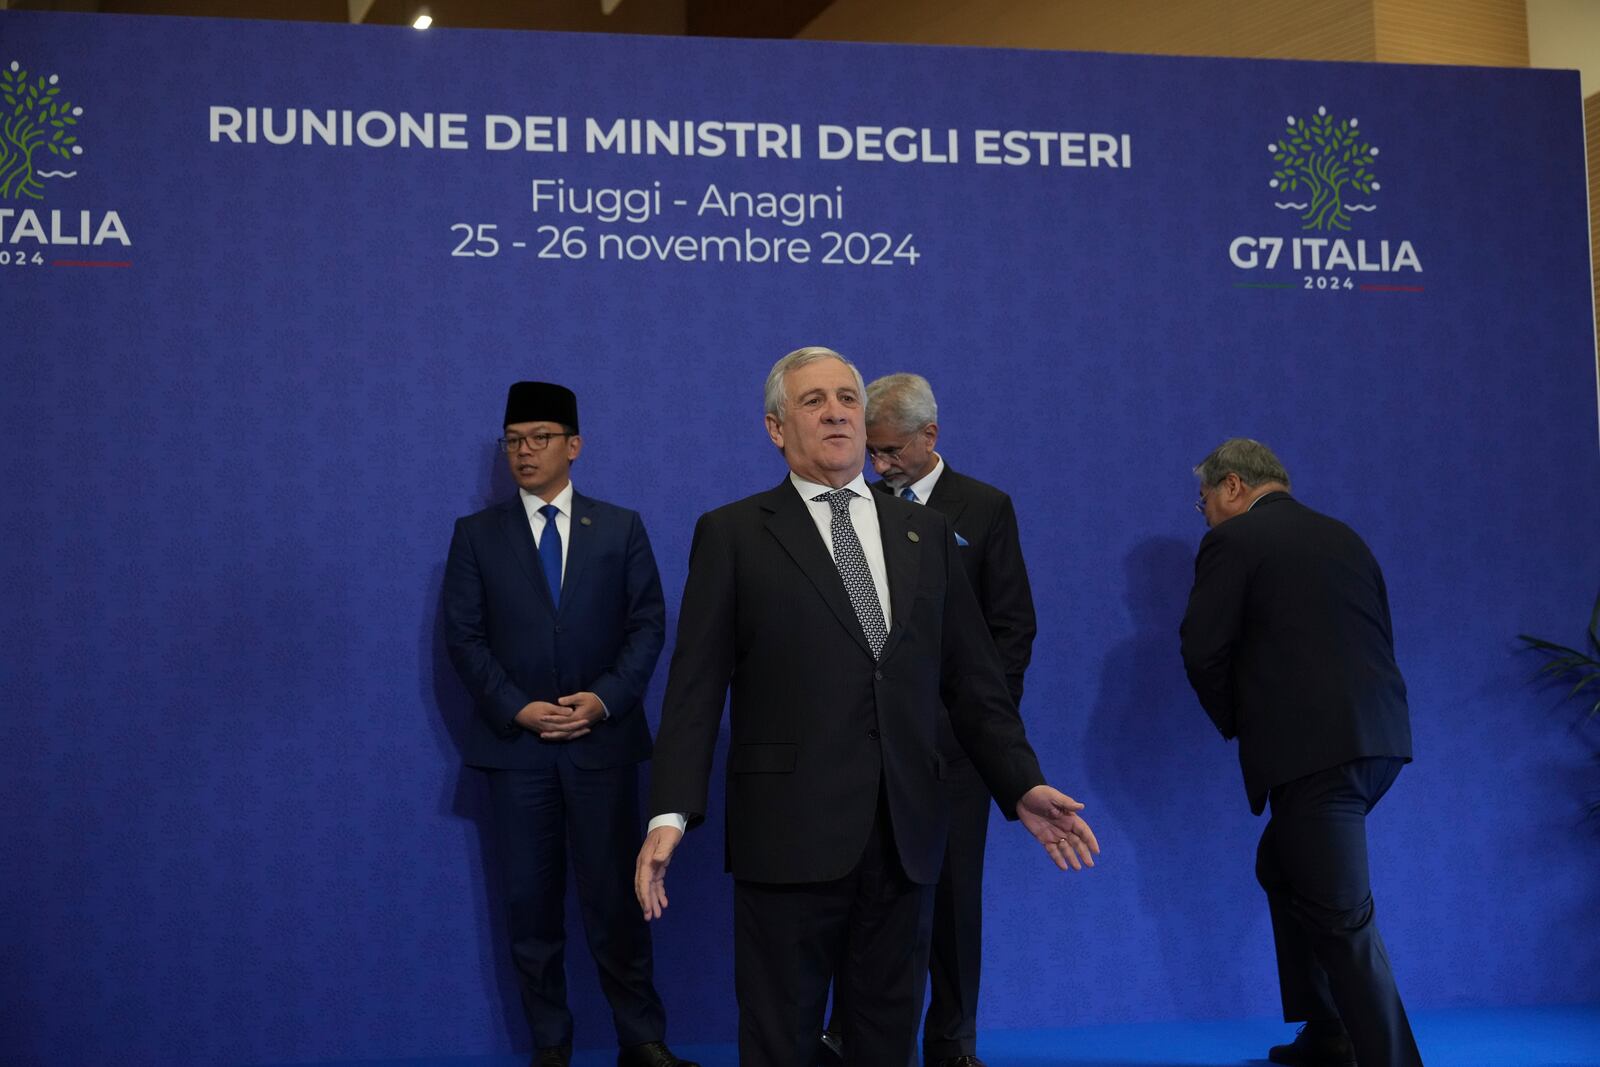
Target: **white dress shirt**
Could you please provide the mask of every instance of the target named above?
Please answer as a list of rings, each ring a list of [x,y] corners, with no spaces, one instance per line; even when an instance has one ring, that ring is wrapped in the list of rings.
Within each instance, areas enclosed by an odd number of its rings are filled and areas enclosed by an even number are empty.
[[[854,498],[850,501],[849,516],[863,551],[883,613],[886,633],[892,622],[885,558],[877,509],[863,475],[858,474],[854,480],[843,487],[853,492]],[[791,472],[789,480],[802,499],[831,558],[833,554],[832,533],[832,506],[826,501],[817,501],[812,498],[834,491],[832,487],[808,481]],[[681,832],[687,828],[686,815],[679,813],[663,813],[649,820],[647,833],[661,826],[673,826]]]

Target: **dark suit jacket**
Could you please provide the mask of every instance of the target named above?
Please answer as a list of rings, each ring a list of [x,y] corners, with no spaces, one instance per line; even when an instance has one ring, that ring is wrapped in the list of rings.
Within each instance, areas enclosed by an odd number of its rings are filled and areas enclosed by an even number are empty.
[[[520,494],[456,521],[443,584],[446,637],[451,660],[475,700],[480,714],[464,740],[464,761],[474,767],[533,769],[552,765],[558,748],[564,748],[577,766],[594,769],[635,763],[650,757],[651,741],[641,702],[664,641],[665,609],[658,571],[638,513],[574,493],[560,610],[552,603]],[[550,701],[578,691],[594,691],[604,702],[610,715],[585,736],[570,742],[547,742],[513,722],[517,712],[531,700]]]
[[[1412,757],[1405,684],[1395,661],[1386,586],[1378,564],[1363,541],[1346,525],[1305,507],[1282,491],[1263,496],[1252,509],[1209,530],[1199,546],[1194,584],[1181,628],[1182,653],[1189,679],[1206,710],[1225,738],[1238,737],[1240,762],[1252,810],[1259,815],[1271,787],[1362,757]]]
[[[940,512],[875,493],[891,601],[891,626],[881,658],[875,663],[836,567],[800,495],[787,478],[777,487],[703,515],[697,524],[655,754],[651,811],[686,813],[694,826],[706,813],[708,781],[725,699],[731,686],[731,743],[728,762],[726,863],[736,878],[771,883],[820,882],[846,876],[861,858],[883,789],[902,866],[915,882],[933,885],[940,874],[949,816],[936,737],[946,706],[958,736],[1005,813],[1014,819],[1016,800],[1044,779],[1005,686],[1000,664],[960,565],[948,523]]]
[[[1036,628],[1034,604],[1022,554],[1015,511],[1009,496],[995,487],[954,471],[947,463],[925,505],[944,513],[961,542],[958,553],[1004,668],[1007,687],[1014,703],[1020,706]],[[942,729],[941,749],[949,759],[964,758],[948,725]],[[872,487],[893,497],[895,490],[881,480]]]

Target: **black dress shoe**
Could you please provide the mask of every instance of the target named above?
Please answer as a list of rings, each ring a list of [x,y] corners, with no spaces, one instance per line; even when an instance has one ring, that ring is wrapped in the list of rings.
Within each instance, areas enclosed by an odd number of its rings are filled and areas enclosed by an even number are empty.
[[[571,1058],[571,1045],[551,1047],[536,1050],[530,1062],[530,1067],[569,1067]]]
[[[976,1054],[963,1054],[958,1056],[925,1061],[925,1067],[988,1067]]]
[[[829,1030],[823,1030],[820,1036],[816,1067],[842,1067],[844,1061],[842,1047],[842,1038],[839,1033]]]
[[[698,1063],[681,1059],[671,1052],[663,1041],[654,1041],[619,1049],[617,1063],[618,1067],[701,1067]]]
[[[1353,1067],[1356,1063],[1353,1047],[1348,1034],[1340,1021],[1335,1020],[1309,1022],[1302,1026],[1292,1043],[1270,1047],[1267,1058],[1272,1062],[1293,1067]]]

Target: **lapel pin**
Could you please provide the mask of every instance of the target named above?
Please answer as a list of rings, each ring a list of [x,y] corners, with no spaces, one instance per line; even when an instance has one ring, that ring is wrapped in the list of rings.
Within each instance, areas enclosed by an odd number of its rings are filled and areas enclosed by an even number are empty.
[[[920,541],[920,538],[917,532],[913,530],[914,531],[907,531],[907,537],[911,542],[916,543]]]
[[[581,525],[586,526],[592,526],[592,521],[589,516],[585,516],[580,519]]]

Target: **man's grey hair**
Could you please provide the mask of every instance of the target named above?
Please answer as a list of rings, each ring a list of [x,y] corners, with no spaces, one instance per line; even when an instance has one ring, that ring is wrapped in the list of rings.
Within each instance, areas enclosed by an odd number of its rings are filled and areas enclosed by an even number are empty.
[[[765,389],[765,413],[782,422],[788,401],[785,379],[788,373],[815,362],[826,359],[838,360],[849,369],[856,382],[858,392],[864,396],[866,391],[860,371],[847,359],[835,351],[822,346],[808,346],[796,350],[779,359],[773,366],[766,380]]]
[[[1291,483],[1288,473],[1271,449],[1261,442],[1246,438],[1233,438],[1224,442],[1206,456],[1194,470],[1202,485],[1209,488],[1220,483],[1231,473],[1237,474],[1241,482],[1252,488],[1271,482],[1279,482],[1287,488]]]
[[[880,377],[866,387],[866,422],[870,425],[881,425],[898,433],[912,433],[931,423],[938,423],[938,407],[929,382],[920,375],[901,372]]]

